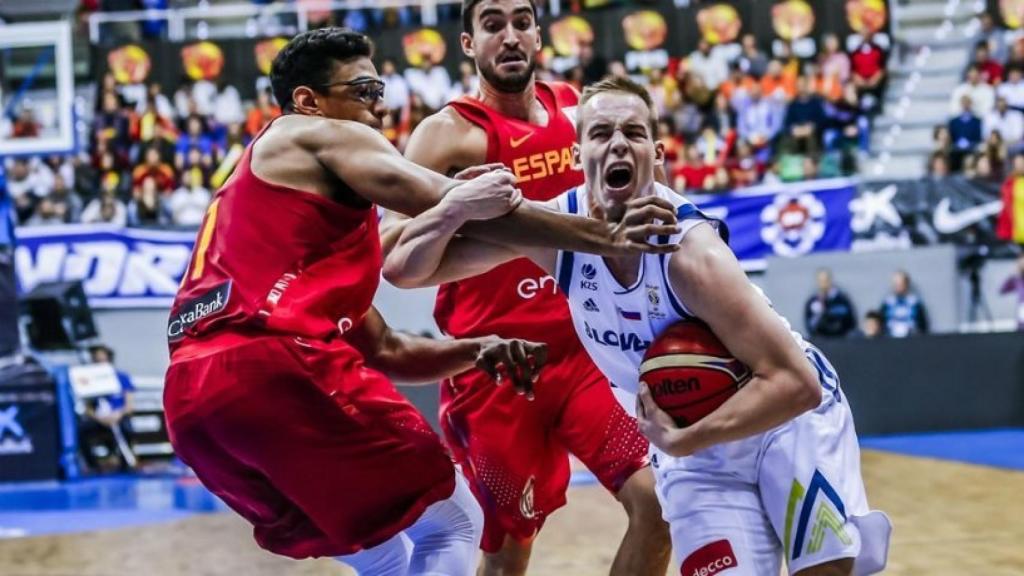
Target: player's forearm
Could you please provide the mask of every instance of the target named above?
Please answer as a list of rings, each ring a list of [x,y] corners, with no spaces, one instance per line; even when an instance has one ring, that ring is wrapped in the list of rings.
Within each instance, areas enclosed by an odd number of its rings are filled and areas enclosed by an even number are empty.
[[[424,212],[417,217],[402,223],[400,235],[397,240],[387,253],[383,268],[383,276],[389,282],[401,288],[411,288],[423,285],[432,277],[441,265],[447,248],[455,233],[466,220],[458,207],[443,201],[436,206]]]
[[[467,236],[495,243],[531,247],[547,248],[604,255],[619,254],[614,248],[613,224],[600,220],[562,213],[547,209],[535,203],[523,202],[521,206],[513,212],[500,218],[484,222],[468,222],[458,232]]]
[[[372,367],[386,374],[400,384],[405,385],[431,384],[474,368],[476,360],[482,348],[482,339],[439,340],[398,332],[391,332],[388,337],[384,347],[374,360]]]
[[[772,378],[755,377],[743,388],[716,410],[698,422],[685,429],[678,445],[680,452],[688,454],[716,445],[745,438],[768,431],[818,406],[821,400],[821,389],[817,382],[810,383],[798,375],[780,374]]]

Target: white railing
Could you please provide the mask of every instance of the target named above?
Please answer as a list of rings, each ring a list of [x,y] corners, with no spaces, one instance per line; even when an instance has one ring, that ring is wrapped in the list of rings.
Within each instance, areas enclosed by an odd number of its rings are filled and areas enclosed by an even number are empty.
[[[95,12],[89,16],[90,43],[96,44],[100,42],[102,25],[112,23],[137,23],[164,19],[168,24],[168,40],[181,42],[187,39],[187,24],[194,21],[201,25],[196,38],[205,39],[206,21],[222,19],[250,19],[253,37],[259,25],[258,21],[268,18],[291,15],[295,17],[297,32],[304,32],[308,29],[310,12],[317,12],[369,8],[420,7],[424,26],[437,25],[437,5],[460,4],[461,0],[324,0],[320,2],[259,5],[248,4],[204,5],[185,8],[157,9],[111,12]],[[551,0],[548,5],[551,15],[558,15],[561,10],[561,0]]]

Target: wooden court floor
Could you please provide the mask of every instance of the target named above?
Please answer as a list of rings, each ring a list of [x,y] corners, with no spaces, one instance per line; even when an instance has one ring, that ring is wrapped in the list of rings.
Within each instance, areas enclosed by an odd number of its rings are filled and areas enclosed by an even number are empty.
[[[896,526],[887,574],[898,576],[1024,576],[1024,473],[867,451],[864,452],[864,469],[871,506],[888,512]],[[0,540],[0,576],[305,576],[348,575],[352,573],[329,560],[290,562],[262,552],[252,543],[247,526],[230,514],[219,514],[148,527],[96,533],[9,540]],[[624,517],[616,502],[598,487],[572,489],[568,506],[550,519],[537,544],[530,574],[541,576],[584,576],[605,574],[624,527]]]

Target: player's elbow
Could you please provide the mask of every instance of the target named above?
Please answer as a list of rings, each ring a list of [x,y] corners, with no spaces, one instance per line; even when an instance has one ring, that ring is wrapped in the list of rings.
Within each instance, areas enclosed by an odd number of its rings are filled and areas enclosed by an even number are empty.
[[[800,371],[791,375],[790,380],[787,386],[794,411],[798,411],[799,414],[812,410],[819,406],[822,400],[822,389],[816,378],[808,371]]]
[[[419,282],[415,276],[409,273],[407,268],[399,258],[390,257],[385,260],[382,270],[382,275],[385,280],[396,287],[404,289],[409,289],[422,287],[423,283]]]

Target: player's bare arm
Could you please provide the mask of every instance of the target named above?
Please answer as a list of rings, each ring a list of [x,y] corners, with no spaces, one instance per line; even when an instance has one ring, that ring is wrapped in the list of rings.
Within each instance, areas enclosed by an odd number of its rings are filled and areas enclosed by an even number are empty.
[[[387,375],[403,385],[431,384],[474,368],[484,370],[499,384],[507,377],[520,393],[532,395],[532,384],[548,358],[546,345],[518,339],[505,339],[494,337],[469,338],[456,340],[421,337],[391,329],[376,308],[371,307],[361,325],[345,336],[346,340],[363,353],[367,365]]]
[[[294,143],[313,157],[320,166],[310,168],[319,172],[322,179],[313,190],[326,191],[332,177],[340,178],[365,199],[387,209],[414,216],[436,205],[447,191],[461,183],[408,161],[377,131],[359,123],[318,118],[306,119],[306,125],[295,131]],[[531,202],[525,201],[506,216],[485,222],[473,222],[465,224],[459,232],[472,237],[522,245],[548,247],[600,254],[615,255],[639,251],[660,253],[665,251],[665,246],[639,243],[626,236],[624,229],[598,220],[563,214],[543,208]],[[291,180],[285,183],[269,176],[271,182],[292,186]],[[286,161],[283,153],[274,165],[279,166]],[[291,170],[301,171],[301,165],[296,161]],[[260,170],[261,177],[271,172]],[[262,154],[271,155],[273,151],[267,150]]]
[[[483,165],[486,161],[488,140],[485,132],[464,118],[452,108],[444,108],[439,112],[424,119],[411,135],[405,150],[405,157],[414,163],[444,175],[454,176],[466,168]],[[381,241],[384,252],[388,253],[397,241],[410,217],[398,212],[387,211],[381,224]]]
[[[737,440],[772,429],[819,405],[821,398],[821,388],[806,358],[782,322],[763,296],[750,284],[731,251],[711,227],[701,225],[687,234],[669,264],[669,278],[672,288],[694,314],[705,322],[733,355],[751,368],[752,378],[746,385],[714,412],[691,426],[680,430],[665,412],[658,408],[646,386],[640,388],[638,414],[641,430],[657,447],[674,456],[686,456],[716,444]]]
[[[454,238],[461,215],[458,209],[438,209],[427,212],[407,222],[394,248],[386,257],[383,272],[385,279],[399,287],[408,288],[436,285],[479,275],[505,262],[520,257],[528,257],[549,274],[554,272],[557,250],[533,247],[503,246],[473,238]],[[676,232],[676,217],[672,203],[652,195],[627,201],[625,212],[621,220],[614,224],[616,231],[633,243],[639,252],[651,236],[670,235]],[[663,245],[665,252],[676,251],[677,245]],[[554,200],[539,206],[554,210]]]

